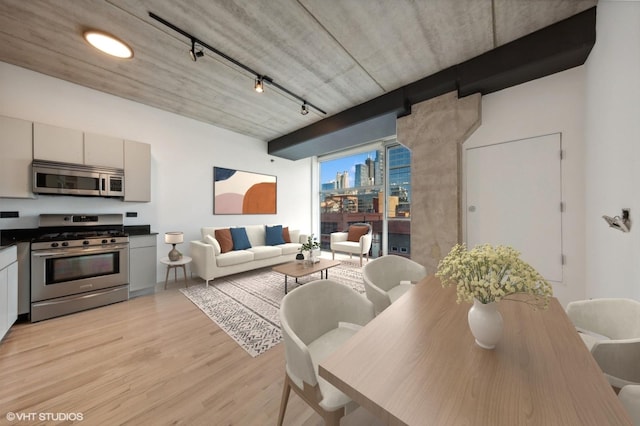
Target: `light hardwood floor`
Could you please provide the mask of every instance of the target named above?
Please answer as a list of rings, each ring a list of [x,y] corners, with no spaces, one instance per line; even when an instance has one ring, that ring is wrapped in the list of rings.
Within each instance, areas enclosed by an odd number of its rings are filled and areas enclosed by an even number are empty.
[[[177,290],[182,284],[170,282],[168,290],[162,291],[161,284],[154,295],[138,297],[125,302],[32,324],[17,323],[0,344],[0,425],[7,424],[6,413],[82,413],[84,425],[148,424],[229,425],[268,425],[276,423],[281,396],[284,373],[284,344],[280,344],[254,359],[184,296]],[[323,425],[322,419],[292,392],[285,418],[286,425]],[[343,424],[366,425],[377,423],[363,408],[344,418]],[[191,284],[200,284],[201,280],[191,280]],[[15,424],[40,424],[35,421]]]

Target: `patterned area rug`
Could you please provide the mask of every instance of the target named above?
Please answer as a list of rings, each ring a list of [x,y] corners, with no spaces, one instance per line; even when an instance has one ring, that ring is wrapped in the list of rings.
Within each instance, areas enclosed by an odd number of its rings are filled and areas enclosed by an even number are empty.
[[[281,300],[284,296],[284,275],[272,271],[271,267],[215,279],[208,288],[203,284],[179,290],[253,357],[257,356],[279,343],[282,339],[278,312]],[[360,293],[364,293],[364,288],[359,260],[342,260],[340,265],[329,269],[329,278],[346,285]],[[320,279],[320,274],[316,274],[300,278],[297,285],[294,278],[288,277],[288,292],[307,282]]]

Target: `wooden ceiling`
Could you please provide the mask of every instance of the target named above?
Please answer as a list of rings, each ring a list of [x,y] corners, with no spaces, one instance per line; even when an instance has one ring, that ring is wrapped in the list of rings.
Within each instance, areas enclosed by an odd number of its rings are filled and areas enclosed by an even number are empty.
[[[284,135],[495,48],[594,6],[598,0],[207,0],[0,0],[0,61],[12,64],[267,141]],[[253,90],[254,76],[205,49],[203,57],[194,62],[189,58],[190,40],[149,17],[150,11],[281,85],[327,112],[325,116],[312,109],[308,115],[300,115],[300,101],[268,85],[261,95]],[[93,49],[82,39],[82,32],[90,28],[102,30],[118,36],[134,48],[134,58],[127,60],[113,59]]]

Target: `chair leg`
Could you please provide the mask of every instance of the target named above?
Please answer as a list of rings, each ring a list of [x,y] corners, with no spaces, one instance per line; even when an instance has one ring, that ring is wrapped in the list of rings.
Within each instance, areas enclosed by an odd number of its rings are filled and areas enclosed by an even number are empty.
[[[363,256],[364,255],[360,254],[360,267],[362,267],[362,262]]]
[[[323,416],[324,421],[326,426],[339,426],[341,418],[345,415],[345,410],[346,409],[342,408],[341,409],[331,412],[326,412]]]
[[[285,377],[283,386],[283,390],[280,408],[277,426],[282,426],[283,422],[284,416],[288,402],[289,396],[290,396],[291,386],[288,375],[285,372]]]
[[[332,260],[335,260],[335,251],[332,251]]]

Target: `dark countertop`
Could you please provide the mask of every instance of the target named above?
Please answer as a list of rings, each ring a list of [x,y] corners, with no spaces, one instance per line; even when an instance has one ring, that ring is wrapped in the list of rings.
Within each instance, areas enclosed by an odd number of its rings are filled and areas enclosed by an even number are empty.
[[[0,230],[0,248],[22,242],[29,242],[34,238],[38,236],[41,232],[38,228],[30,228],[26,229],[10,229]],[[131,236],[142,235],[157,235],[157,232],[150,232],[150,225],[132,225],[130,226],[124,226],[124,231]]]
[[[150,225],[130,225],[128,226],[124,226],[124,232],[128,234],[130,236],[143,235],[156,234],[158,233],[152,233],[150,230]]]

